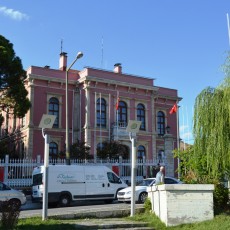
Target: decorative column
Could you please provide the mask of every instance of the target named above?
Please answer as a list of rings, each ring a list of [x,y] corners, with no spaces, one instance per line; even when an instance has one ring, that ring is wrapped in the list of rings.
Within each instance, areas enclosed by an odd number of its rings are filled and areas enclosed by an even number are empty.
[[[29,109],[28,114],[26,117],[26,136],[25,147],[25,157],[29,159],[32,159],[33,155],[33,147],[34,141],[33,143],[34,127],[34,122],[33,124],[34,118],[34,108],[33,106]],[[34,83],[34,79],[30,78],[30,74],[29,76],[28,85],[28,92],[29,90],[28,96],[31,103],[34,104],[34,99],[35,101],[34,95],[35,87]]]
[[[164,138],[164,150],[166,169],[166,176],[173,177],[175,176],[174,168],[174,164],[173,149],[173,139],[172,134],[166,134],[162,137]]]
[[[151,101],[150,108],[152,108],[151,112],[152,122],[151,120],[152,125],[151,130],[152,128],[152,146],[151,144],[152,148],[151,150],[152,152],[152,158],[155,159],[156,159],[157,155],[156,150],[156,119],[155,121],[156,117],[155,105],[154,100],[155,96],[154,92],[152,92],[151,97]]]
[[[84,86],[85,92],[85,127],[84,125],[85,131],[85,141],[88,146],[91,146],[91,141],[90,124],[90,111],[91,113],[90,108],[90,86],[89,88],[90,82],[86,82]],[[93,151],[93,148],[92,149]]]
[[[78,85],[73,93],[74,94],[73,97],[74,98],[73,101],[73,132],[72,142],[75,143],[78,139],[80,142],[80,91]]]

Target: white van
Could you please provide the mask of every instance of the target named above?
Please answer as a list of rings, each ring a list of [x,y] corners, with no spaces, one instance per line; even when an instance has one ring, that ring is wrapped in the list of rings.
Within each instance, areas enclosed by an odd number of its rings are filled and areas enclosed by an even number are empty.
[[[107,203],[111,203],[113,200],[117,199],[117,195],[118,191],[128,186],[111,170],[105,166],[94,166],[86,165],[88,166],[78,165],[50,165],[48,168],[48,203],[56,203],[62,206],[68,206],[72,201],[83,200],[103,200]],[[32,198],[33,202],[42,201],[44,187],[43,184],[43,180],[44,166],[34,168],[32,176],[33,176]]]

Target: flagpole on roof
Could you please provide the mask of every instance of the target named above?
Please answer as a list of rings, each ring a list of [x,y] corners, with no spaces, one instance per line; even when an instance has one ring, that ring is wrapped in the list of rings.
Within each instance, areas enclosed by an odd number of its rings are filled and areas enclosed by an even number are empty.
[[[176,101],[176,102],[170,110],[169,114],[170,113],[171,114],[176,113],[176,124],[177,128],[176,139],[177,143],[178,155],[177,160],[178,158],[178,178],[180,178],[180,166],[179,168],[180,162],[179,154],[180,152],[180,142],[179,127],[179,110],[178,101]]]
[[[108,110],[109,115],[109,119],[107,120],[111,121],[111,114],[110,116],[111,111],[109,110],[111,110],[110,105],[111,98],[111,94],[109,94],[109,98],[108,107],[109,112]],[[108,129],[109,127],[109,143],[111,141],[111,137],[110,128],[110,121],[108,125],[109,125]]]
[[[229,47],[230,45],[230,30],[229,17],[228,12],[226,16],[227,16],[227,23],[228,31],[229,43]]]
[[[99,94],[100,96],[100,148],[102,151],[102,135],[101,124],[102,120],[101,111],[101,93]]]
[[[94,161],[96,164],[97,154],[97,150],[96,139],[96,135],[97,121],[97,94],[95,91],[95,118],[94,133],[94,152],[95,150],[94,155]]]
[[[117,95],[116,108],[117,124],[117,142],[118,140],[118,116],[119,102],[119,91],[117,91]]]
[[[177,110],[176,114],[177,118],[177,145],[178,151],[180,154],[180,141],[179,126],[179,109],[178,102],[176,102],[177,106]],[[179,154],[177,159],[178,161],[178,178],[180,178],[180,161]]]
[[[183,134],[182,135],[184,140],[183,141],[183,147],[185,151],[185,130],[184,132],[185,128],[185,123],[184,112],[184,108],[183,104],[181,108],[182,110],[182,119],[183,125],[182,123],[183,130]]]

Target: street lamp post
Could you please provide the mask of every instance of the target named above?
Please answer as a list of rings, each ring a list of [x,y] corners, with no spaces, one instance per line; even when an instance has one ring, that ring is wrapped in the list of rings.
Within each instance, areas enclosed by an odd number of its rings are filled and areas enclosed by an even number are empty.
[[[72,63],[66,70],[66,165],[70,165],[70,160],[69,143],[69,118],[68,115],[69,117],[68,109],[69,111],[68,104],[68,73],[71,68],[75,63],[75,62],[83,56],[83,53],[82,52],[78,52],[76,57],[74,61]]]
[[[135,212],[135,193],[136,175],[136,139],[136,135],[140,128],[141,122],[142,121],[129,120],[128,125],[126,129],[126,132],[130,133],[129,134],[130,139],[132,144],[132,158],[131,175],[131,216],[134,216]]]

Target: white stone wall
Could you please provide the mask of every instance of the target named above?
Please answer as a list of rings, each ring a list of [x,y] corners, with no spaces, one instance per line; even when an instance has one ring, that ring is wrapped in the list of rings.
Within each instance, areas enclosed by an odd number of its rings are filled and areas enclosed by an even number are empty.
[[[186,223],[190,223],[204,221],[213,219],[214,215],[213,208],[213,195],[214,185],[200,184],[179,184],[171,185],[165,184],[163,185],[153,186],[148,189],[148,195],[151,200],[152,204],[152,209],[159,218],[168,226],[172,226]]]

